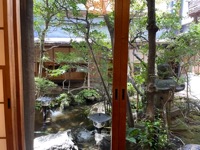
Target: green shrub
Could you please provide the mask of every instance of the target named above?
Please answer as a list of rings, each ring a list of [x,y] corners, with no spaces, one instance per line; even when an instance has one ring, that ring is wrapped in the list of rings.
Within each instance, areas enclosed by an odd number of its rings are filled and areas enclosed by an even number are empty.
[[[127,89],[129,96],[133,96],[135,92],[135,90],[132,84],[131,83],[127,83]]]
[[[73,99],[73,97],[69,94],[65,93],[61,93],[58,97],[54,97],[54,99],[52,96],[52,100],[50,102],[48,106],[49,109],[53,109],[60,108],[62,110],[63,110],[70,105],[70,104]],[[36,100],[35,106],[36,110],[41,110],[42,106],[42,103],[44,102]]]
[[[42,109],[42,105],[40,101],[35,101],[35,109],[37,110],[41,110]]]
[[[100,97],[99,93],[95,90],[93,89],[85,89],[81,91],[75,96],[75,101],[80,104],[85,103],[87,101],[93,101],[99,99]]]
[[[35,84],[36,90],[36,94],[39,98],[39,96],[43,96],[48,93],[49,93],[53,90],[56,89],[57,86],[58,85],[53,82],[47,79],[38,77],[35,77]]]
[[[153,150],[159,150],[163,148],[168,144],[168,140],[166,130],[164,129],[162,121],[159,119],[153,122],[146,120],[147,121],[142,121],[141,124],[142,127],[140,128],[129,128],[127,131],[127,136],[126,138],[129,142],[137,144],[141,146],[141,148],[145,149],[149,148]]]
[[[55,103],[61,108],[62,111],[64,108],[69,106],[72,100],[72,98],[69,94],[65,93],[60,94],[58,97],[57,96],[54,102]]]

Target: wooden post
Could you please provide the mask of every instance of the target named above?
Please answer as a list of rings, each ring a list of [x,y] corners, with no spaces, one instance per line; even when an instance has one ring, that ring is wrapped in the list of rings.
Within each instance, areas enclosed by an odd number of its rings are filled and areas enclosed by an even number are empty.
[[[129,10],[130,0],[115,0],[115,21],[114,28],[115,26],[114,37],[114,56],[113,69],[113,89],[112,110],[112,150],[125,150],[126,144],[125,138],[126,136],[126,113],[127,91],[127,74],[128,52],[128,42],[129,20]]]

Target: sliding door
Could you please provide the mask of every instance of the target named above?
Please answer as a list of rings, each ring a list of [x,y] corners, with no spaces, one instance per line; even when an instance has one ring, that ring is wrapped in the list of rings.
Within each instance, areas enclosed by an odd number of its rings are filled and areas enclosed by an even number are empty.
[[[23,137],[21,131],[22,117],[22,112],[19,107],[21,103],[22,98],[20,95],[21,91],[21,87],[19,83],[19,69],[20,67],[18,57],[19,59],[19,47],[18,43],[19,43],[18,39],[20,39],[15,35],[18,35],[17,25],[17,14],[16,12],[19,5],[13,0],[0,0],[0,150],[23,150],[22,142],[21,138]]]
[[[6,74],[8,67],[7,69],[6,56],[5,39],[5,35],[6,29],[4,25],[4,13],[3,4],[3,0],[0,0],[0,142],[1,150],[7,150],[9,147],[7,146],[11,145],[13,145],[12,142],[10,144],[8,136],[11,135],[12,135],[12,127],[10,130],[9,128],[11,124],[7,122],[11,117],[11,113],[9,109],[10,101],[10,100],[8,97],[9,93],[7,89],[8,84],[9,86],[9,82],[6,78]],[[10,147],[11,149],[12,147],[10,146]]]

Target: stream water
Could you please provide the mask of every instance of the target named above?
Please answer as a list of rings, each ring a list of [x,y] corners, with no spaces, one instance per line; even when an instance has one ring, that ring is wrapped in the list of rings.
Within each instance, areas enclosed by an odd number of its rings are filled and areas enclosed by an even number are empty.
[[[94,131],[94,127],[92,123],[87,117],[87,116],[84,112],[90,107],[88,106],[76,106],[74,107],[70,107],[63,111],[62,112],[57,110],[51,112],[46,122],[47,122],[45,126],[43,126],[43,116],[41,111],[36,111],[35,120],[35,137],[39,137],[41,136],[59,132],[60,131],[65,131],[71,128],[73,139],[74,137],[76,141],[76,137],[75,136],[82,131],[88,131],[92,133]],[[78,145],[79,149],[92,150],[98,149],[97,148],[94,138],[93,137],[88,141],[80,142],[80,141],[76,143]]]

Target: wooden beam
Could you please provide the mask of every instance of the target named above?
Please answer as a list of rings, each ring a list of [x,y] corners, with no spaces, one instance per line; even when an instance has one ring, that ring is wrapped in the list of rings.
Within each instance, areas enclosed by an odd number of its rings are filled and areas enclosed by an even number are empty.
[[[15,127],[14,133],[15,131],[15,136],[16,150],[25,150],[25,146],[24,127],[24,116],[23,93],[22,68],[22,60],[21,40],[20,17],[20,1],[16,0],[14,0],[13,3],[13,25],[14,44],[15,54],[14,52],[15,64],[14,71],[16,75],[15,77],[16,83],[15,87],[16,91],[16,97],[15,105],[16,107],[15,111],[16,118],[15,123]]]
[[[114,43],[114,50],[113,77],[113,86],[112,117],[112,150],[125,150],[126,148],[126,139],[125,141],[126,133],[126,112],[127,90],[127,74],[128,52],[128,42],[129,20],[129,12],[130,0],[115,0],[115,21],[114,28],[115,26],[114,36],[115,34]]]

